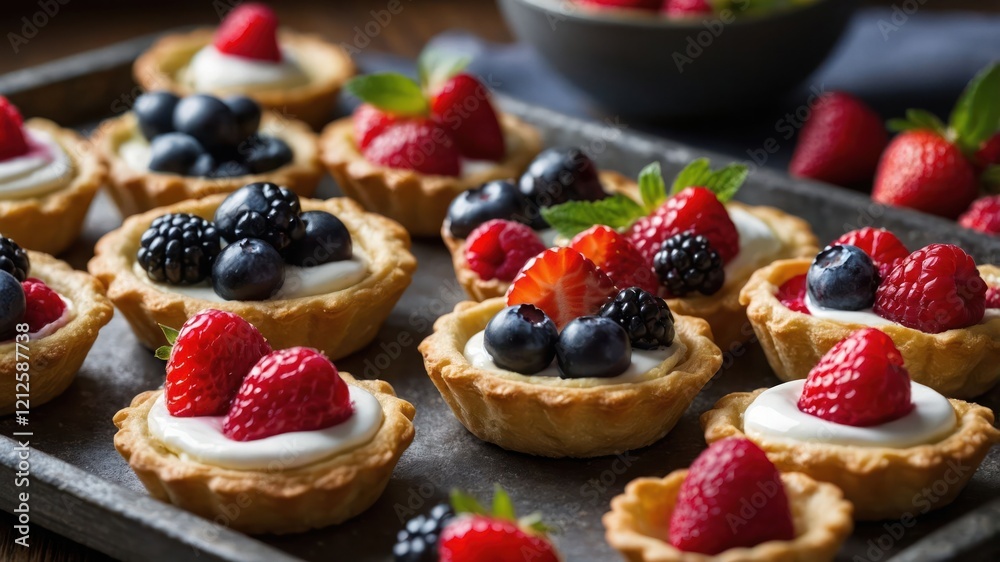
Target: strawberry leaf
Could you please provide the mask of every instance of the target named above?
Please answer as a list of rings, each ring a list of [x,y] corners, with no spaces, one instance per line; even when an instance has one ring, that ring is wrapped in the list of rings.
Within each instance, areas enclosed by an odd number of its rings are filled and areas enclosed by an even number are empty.
[[[167,341],[171,346],[175,343],[177,338],[179,334],[178,330],[171,328],[162,324],[158,324]]]
[[[571,237],[595,225],[604,225],[614,228],[623,228],[628,226],[637,219],[645,215],[643,207],[631,199],[623,195],[616,195],[597,201],[572,201],[546,208],[541,209],[542,216],[561,236]]]
[[[425,49],[421,54],[418,61],[418,69],[420,84],[427,93],[434,92],[446,81],[464,70],[472,60],[467,56],[436,49]]]
[[[950,126],[954,132],[957,144],[967,154],[973,154],[981,144],[1000,129],[1000,63],[995,63],[981,71],[971,80],[956,105],[950,117]]]
[[[638,179],[639,189],[644,209],[647,213],[651,212],[664,202],[667,196],[665,183],[663,179],[660,164],[657,162],[653,162],[642,169],[639,174]]]
[[[537,534],[544,535],[551,533],[554,529],[544,523],[542,514],[538,512],[534,512],[519,519],[518,522],[521,527],[525,529],[529,529]]]
[[[984,170],[980,177],[980,179],[987,191],[994,193],[1000,192],[1000,165],[991,165]]]
[[[475,497],[458,489],[453,489],[450,494],[450,499],[452,506],[456,513],[469,513],[477,515],[489,515],[489,513],[478,501]]]
[[[167,360],[169,359],[172,348],[171,346],[161,346],[155,350],[155,358],[162,360]]]
[[[688,187],[697,186],[703,186],[711,175],[710,162],[707,158],[699,158],[688,164],[676,177],[671,190],[671,195],[676,194]]]
[[[422,115],[428,112],[428,103],[419,85],[413,80],[405,75],[390,72],[363,76],[352,79],[345,86],[348,92],[365,102],[387,112],[399,115]]]
[[[509,495],[499,484],[496,483],[494,493],[492,507],[493,516],[502,519],[512,521],[517,521],[516,511]]]
[[[936,115],[924,110],[910,108],[906,112],[906,117],[890,119],[887,123],[887,127],[894,132],[900,132],[914,130],[931,130],[943,136],[946,134],[946,126]]]

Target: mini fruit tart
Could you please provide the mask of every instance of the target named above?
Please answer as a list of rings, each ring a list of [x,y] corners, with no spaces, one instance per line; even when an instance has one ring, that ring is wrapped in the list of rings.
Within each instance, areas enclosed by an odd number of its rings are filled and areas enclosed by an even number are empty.
[[[435,323],[434,333],[420,344],[427,372],[459,421],[475,436],[510,450],[548,457],[591,457],[618,453],[650,445],[666,435],[721,364],[721,351],[711,342],[709,326],[701,319],[672,315],[664,300],[635,286],[617,292],[610,280],[591,262],[570,247],[544,251],[519,277],[506,302],[498,297],[480,303],[464,302]]]
[[[265,108],[304,122],[316,130],[327,123],[333,111],[341,87],[355,72],[355,66],[344,49],[317,36],[278,30],[278,20],[271,8],[259,3],[246,3],[235,8],[227,14],[218,29],[198,29],[187,33],[169,35],[161,39],[135,61],[132,71],[136,82],[148,91],[165,89],[184,96],[198,92],[224,96],[238,94],[250,96]]]
[[[181,98],[170,92],[157,91],[138,96],[131,112],[103,123],[94,134],[94,142],[110,169],[110,193],[123,215],[128,216],[155,208],[219,193],[228,193],[251,182],[268,181],[286,186],[302,196],[312,195],[323,173],[315,135],[302,123],[271,112],[262,112],[252,99],[240,95],[218,98],[201,93]]]
[[[452,203],[442,234],[452,254],[457,277],[468,294],[478,300],[505,294],[515,274],[534,253],[530,251],[539,246],[569,245],[591,259],[620,287],[637,286],[664,296],[675,313],[707,319],[717,344],[725,350],[753,336],[745,317],[745,309],[738,301],[739,292],[756,269],[775,260],[815,255],[818,243],[807,222],[770,207],[751,206],[729,201],[747,176],[746,167],[734,164],[713,172],[705,159],[696,160],[679,174],[668,194],[657,162],[641,171],[638,185],[613,172],[598,173],[590,159],[578,149],[548,149],[539,156],[517,182],[495,181],[461,194]]]
[[[916,508],[925,511],[947,505],[962,491],[992,446],[1000,441],[1000,431],[993,427],[994,415],[989,408],[945,397],[926,386],[911,381],[901,353],[887,334],[875,328],[862,328],[834,346],[811,371],[808,378],[749,393],[736,393],[726,396],[701,417],[708,443],[734,436],[745,436],[758,444],[781,470],[798,471],[838,486],[855,506],[856,517],[863,520],[898,519]]]
[[[75,271],[67,264],[44,253],[24,250],[10,238],[0,236],[0,372],[4,373],[0,387],[0,415],[39,406],[61,394],[72,382],[97,338],[99,330],[110,321],[114,309],[104,294],[104,287],[87,273]]]
[[[115,414],[115,446],[152,496],[212,520],[224,520],[227,526],[246,533],[293,533],[340,523],[366,511],[381,495],[398,460],[414,438],[414,406],[396,397],[391,386],[383,381],[359,381],[339,370],[318,350],[296,346],[275,352],[255,327],[233,313],[209,309],[195,315],[178,331],[164,329],[173,347],[158,349],[157,356],[168,359],[164,389],[144,392],[135,397],[130,406]],[[234,516],[231,505],[241,506]]]
[[[698,456],[688,470],[677,470],[662,478],[640,478],[628,483],[623,494],[612,499],[611,510],[603,518],[608,543],[631,562],[831,562],[853,529],[852,506],[835,486],[817,481],[804,474],[780,471],[759,447],[747,439],[732,438],[715,442]]]
[[[397,220],[414,236],[437,236],[451,202],[459,193],[491,180],[519,175],[540,150],[541,140],[537,130],[514,116],[497,112],[491,102],[491,94],[486,85],[462,70],[468,61],[428,50],[420,58],[420,84],[401,74],[389,73],[360,77],[349,82],[346,89],[363,101],[352,116],[333,122],[323,130],[320,141],[323,161],[345,195],[358,200],[367,209]]]
[[[4,97],[0,95],[0,231],[17,240],[26,248],[51,254],[63,253],[79,236],[85,217],[95,194],[106,178],[107,170],[94,150],[74,131],[62,128],[50,121],[36,118],[24,122],[18,110]]]
[[[976,266],[973,259],[957,246],[935,243],[910,254],[896,236],[885,230],[868,227],[845,234],[813,259],[780,260],[756,272],[739,296],[772,368],[782,381],[805,378],[811,369],[830,348],[863,326],[877,327],[889,335],[903,354],[914,380],[950,397],[967,398],[983,394],[1000,380],[1000,309],[1000,302],[987,303],[987,295],[1000,287],[1000,269],[993,266]]]
[[[410,282],[417,263],[409,251],[409,236],[397,223],[365,211],[350,199],[301,200],[287,189],[268,183],[253,183],[227,196],[217,195],[135,215],[99,241],[88,269],[108,286],[108,295],[132,326],[140,343],[153,349],[164,342],[158,325],[179,325],[200,310],[211,306],[236,313],[256,325],[276,349],[304,345],[317,348],[336,360],[369,344]]]

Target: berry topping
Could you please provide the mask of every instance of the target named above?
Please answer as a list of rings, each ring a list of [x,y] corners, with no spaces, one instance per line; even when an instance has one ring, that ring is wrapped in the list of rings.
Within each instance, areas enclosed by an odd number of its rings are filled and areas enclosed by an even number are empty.
[[[805,273],[791,278],[781,285],[778,290],[776,297],[784,306],[793,311],[805,314],[811,314],[805,302],[807,287],[806,289],[807,276]]]
[[[322,211],[308,211],[301,214],[301,218],[305,225],[305,231],[303,237],[293,242],[285,251],[284,257],[286,262],[292,265],[303,267],[311,267],[327,263],[351,259],[353,255],[353,245],[351,235],[349,231],[342,221],[332,214]]]
[[[47,286],[43,281],[33,278],[29,278],[22,283],[26,302],[24,316],[22,321],[28,323],[29,327],[28,331],[32,333],[37,332],[49,324],[59,319],[63,314],[66,307],[65,303],[56,291]]]
[[[996,287],[989,287],[986,294],[985,298],[986,304],[986,308],[993,309],[1000,309],[1000,288]]]
[[[430,107],[432,115],[447,129],[455,140],[462,156],[472,159],[499,161],[505,157],[506,151],[504,135],[495,111],[490,101],[490,93],[486,86],[473,76],[464,73],[448,78],[432,98]]]
[[[849,231],[833,242],[830,246],[841,245],[850,245],[855,246],[867,253],[878,269],[881,278],[885,278],[898,261],[909,255],[909,251],[901,241],[894,234],[887,230],[869,227],[864,227],[857,230]]]
[[[641,349],[653,349],[671,346],[675,333],[673,316],[666,302],[654,294],[635,287],[630,287],[620,291],[613,300],[608,301],[601,309],[600,315],[616,322],[627,331],[632,347]]]
[[[448,209],[447,222],[451,235],[457,238],[467,238],[475,228],[491,219],[501,219],[528,223],[526,201],[516,186],[508,181],[496,180],[484,184],[480,187],[464,191],[453,200]]]
[[[277,169],[291,162],[294,157],[290,147],[280,138],[264,135],[253,135],[240,145],[240,149],[243,153],[243,162],[233,161],[237,165],[234,169],[221,165],[215,174],[232,177],[251,174],[258,174]]]
[[[898,419],[910,413],[914,407],[911,398],[911,381],[902,356],[889,336],[875,328],[866,328],[857,331],[831,348],[810,372],[798,401],[798,410],[834,423],[861,427],[876,426]]]
[[[672,18],[685,18],[709,15],[714,12],[708,0],[664,0],[662,5],[661,12]]]
[[[10,273],[0,270],[0,341],[4,341],[14,337],[17,324],[21,323],[26,309],[26,298],[22,284]]]
[[[176,132],[171,132],[155,137],[150,143],[150,159],[147,166],[151,171],[184,175],[194,175],[198,173],[211,173],[215,164],[214,159],[196,139],[188,134]]]
[[[809,297],[817,305],[825,308],[850,311],[863,310],[871,307],[875,299],[875,292],[879,285],[879,274],[871,258],[860,248],[850,245],[838,245],[826,248],[816,256],[808,271],[806,284]]]
[[[959,217],[958,222],[961,226],[967,228],[990,234],[1000,234],[1000,195],[993,195],[980,198],[973,202],[971,206]]]
[[[216,258],[212,271],[212,279],[214,291],[225,300],[255,301],[268,299],[275,295],[284,283],[285,269],[282,257],[272,246],[258,239],[244,238],[225,247]]]
[[[215,33],[214,46],[220,52],[235,56],[264,61],[281,62],[282,56],[277,39],[278,18],[268,6],[260,3],[246,3],[238,6],[228,13]]]
[[[518,187],[531,206],[535,210],[571,201],[595,201],[607,197],[599,179],[597,166],[580,148],[551,148],[543,151],[534,159],[520,178]],[[534,219],[532,226],[537,229],[546,228],[546,223],[539,214]]]
[[[199,283],[211,275],[213,263],[221,250],[220,234],[212,223],[195,215],[182,213],[161,215],[155,219],[141,237],[136,259],[151,280],[178,285]]]
[[[354,138],[358,148],[363,150],[368,147],[372,140],[380,135],[390,126],[399,121],[399,118],[391,114],[387,113],[372,105],[366,103],[358,106],[353,115]]]
[[[652,11],[657,11],[661,6],[661,0],[575,0],[576,3],[600,9],[632,9]]]
[[[14,241],[10,238],[0,236],[0,271],[4,271],[11,274],[20,282],[25,280],[30,270],[30,262],[27,252]]]
[[[705,236],[695,234],[690,230],[672,236],[663,242],[661,250],[654,257],[653,266],[661,285],[666,288],[670,296],[676,298],[683,297],[692,292],[699,292],[704,295],[712,295],[720,291],[725,282],[725,272],[720,255]]]
[[[164,393],[168,413],[178,417],[215,416],[226,414],[231,401],[245,376],[259,359],[271,352],[270,346],[257,329],[247,321],[230,312],[208,309],[197,313],[185,322],[178,333],[164,327],[164,332],[171,347],[161,347],[157,352],[157,357],[167,360]]]
[[[538,236],[528,225],[499,219],[494,219],[480,225],[467,238],[464,253],[465,258],[470,268],[484,280],[497,279],[508,282],[512,280],[530,259],[545,250],[545,245]]]
[[[628,230],[628,237],[650,263],[668,238],[690,230],[706,238],[722,259],[723,263],[727,263],[739,253],[739,234],[725,207],[711,190],[701,187],[690,187],[684,189],[669,199],[649,216],[640,218]]]
[[[181,99],[176,105],[173,116],[173,123],[175,131],[186,134],[192,137],[209,150],[214,150],[234,147],[244,139],[240,137],[240,126],[232,110],[222,100],[206,94],[194,94]]]
[[[367,160],[379,165],[397,169],[410,169],[425,174],[448,176],[458,176],[460,172],[460,154],[454,140],[443,126],[428,119],[417,118],[399,122],[388,127],[361,150]]]
[[[223,433],[232,440],[249,441],[290,432],[319,430],[341,423],[351,417],[353,410],[348,386],[332,362],[317,350],[303,347],[295,347],[269,353],[255,364],[244,379],[223,421]]]
[[[236,121],[240,139],[246,139],[256,134],[260,125],[262,113],[260,106],[250,97],[243,95],[232,95],[221,100],[229,109]]]
[[[514,280],[507,293],[507,305],[527,303],[532,304],[544,311],[560,329],[573,319],[597,313],[608,299],[616,293],[613,281],[597,268],[595,264],[573,249],[567,248],[557,248],[544,251],[526,264]]]
[[[484,346],[496,365],[501,368],[527,375],[534,374],[548,367],[555,356],[555,345],[559,335],[555,324],[540,310],[529,303],[506,307],[490,320],[484,332]]]
[[[20,156],[28,152],[30,148],[23,126],[23,119],[17,108],[4,96],[0,96],[0,161]]]
[[[151,141],[157,137],[174,131],[173,119],[174,111],[180,99],[176,94],[166,91],[156,91],[145,93],[137,97],[132,108],[137,120],[140,131],[147,140]]]
[[[610,227],[597,225],[575,236],[568,247],[576,250],[592,261],[606,274],[612,279],[617,287],[638,287],[655,294],[658,288],[658,280],[644,258],[627,238]]]
[[[613,319],[601,316],[584,316],[571,321],[562,329],[555,346],[556,356],[561,374],[563,378],[609,378],[621,375],[630,367],[632,349],[627,331]]]
[[[554,548],[545,535],[546,527],[540,522],[537,514],[518,520],[510,498],[498,485],[494,495],[492,512],[488,512],[475,499],[457,490],[452,492],[452,505],[459,514],[448,522],[440,536],[439,557],[432,560],[443,562],[558,562],[559,558]]]
[[[245,238],[253,238],[262,240],[273,246],[279,252],[284,250],[294,241],[303,237],[305,230],[298,196],[286,188],[267,182],[257,182],[245,186],[232,193],[224,199],[215,212],[214,221],[221,234],[226,240],[233,241]]]
[[[874,304],[874,312],[880,316],[908,327],[930,333],[937,333],[971,326],[981,322],[985,309],[985,297],[987,286],[976,267],[974,260],[959,247],[948,244],[932,244],[911,254],[900,262],[883,281],[878,288]]]
[[[996,165],[1000,164],[1000,132],[994,134],[980,145],[973,158],[974,164],[980,169],[984,169],[992,165]]]
[[[406,522],[404,529],[399,531],[397,535],[397,541],[393,548],[394,562],[438,562],[438,540],[443,529],[454,517],[454,512],[449,504],[439,504],[432,508],[428,515],[421,514]]]

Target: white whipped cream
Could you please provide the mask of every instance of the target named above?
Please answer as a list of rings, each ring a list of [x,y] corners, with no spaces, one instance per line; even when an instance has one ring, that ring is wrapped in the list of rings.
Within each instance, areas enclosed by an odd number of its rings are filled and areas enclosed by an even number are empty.
[[[151,157],[151,150],[149,142],[140,136],[133,136],[121,144],[118,149],[120,158],[132,169],[138,171],[147,171]]]
[[[805,298],[805,304],[811,315],[817,318],[822,319],[846,323],[858,324],[873,327],[878,327],[898,324],[890,320],[881,317],[874,313],[873,309],[869,308],[855,311],[841,310],[823,307],[813,301],[807,290]]]
[[[252,59],[231,55],[221,52],[212,45],[208,45],[195,54],[187,68],[182,71],[181,79],[197,91],[206,92],[223,90],[240,91],[262,87],[286,88],[299,86],[308,82],[308,76],[298,62],[293,52],[287,49],[282,49],[282,60],[277,62]]]
[[[622,374],[611,378],[591,378],[565,379],[561,378],[556,361],[543,370],[532,375],[525,375],[502,369],[496,365],[484,345],[484,331],[480,331],[467,341],[464,351],[465,357],[473,367],[491,372],[505,377],[537,384],[571,387],[587,387],[633,383],[647,380],[649,371],[666,364],[668,370],[679,362],[685,356],[686,346],[676,338],[670,347],[647,350],[633,348],[630,367]]]
[[[284,433],[250,441],[231,440],[222,433],[223,416],[187,417],[174,417],[167,411],[163,394],[156,399],[149,413],[147,423],[151,435],[182,459],[230,469],[281,471],[307,465],[347,451],[369,442],[377,433],[383,421],[383,413],[380,403],[372,394],[356,386],[348,385],[354,410],[352,416],[340,424],[320,430]]]
[[[73,169],[72,161],[61,146],[48,133],[25,128],[29,148],[29,152],[23,155],[0,161],[0,199],[15,199],[39,196],[49,193],[65,185],[72,175]]]
[[[948,399],[928,387],[911,381],[911,393],[914,409],[906,416],[877,426],[857,427],[831,422],[800,411],[796,406],[806,380],[795,380],[771,388],[763,392],[752,402],[743,415],[744,431],[749,438],[777,439],[795,442],[811,442],[850,446],[904,448],[937,442],[952,432],[957,423],[956,415]]]
[[[746,210],[734,207],[727,207],[731,219],[736,227],[739,237],[740,252],[725,266],[726,281],[737,280],[741,282],[761,267],[772,262],[782,250],[782,243],[768,225],[762,220]]]

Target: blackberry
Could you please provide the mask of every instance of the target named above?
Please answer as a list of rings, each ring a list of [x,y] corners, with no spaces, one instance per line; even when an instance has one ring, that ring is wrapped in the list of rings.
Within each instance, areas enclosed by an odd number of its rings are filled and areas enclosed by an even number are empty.
[[[10,238],[0,236],[0,271],[6,271],[15,277],[19,282],[23,282],[27,278],[30,267],[30,262],[26,251]]]
[[[704,236],[696,235],[692,230],[675,235],[663,242],[661,249],[654,257],[653,266],[661,283],[673,297],[682,297],[692,292],[699,292],[704,295],[713,295],[721,289],[725,280],[725,274],[721,257]]]
[[[399,531],[397,535],[397,541],[393,548],[394,562],[438,562],[438,542],[441,532],[454,516],[454,512],[448,504],[440,504],[431,509],[428,515],[419,515],[407,522],[404,529]]]
[[[661,346],[671,346],[675,333],[673,316],[666,302],[661,298],[637,287],[631,287],[622,290],[610,301],[603,306],[600,315],[613,320],[624,328],[628,334],[633,347],[641,349],[655,349]]]
[[[141,238],[137,258],[138,263],[152,280],[176,285],[198,283],[210,276],[213,264],[221,249],[220,233],[214,225],[201,217],[184,213],[162,215],[154,220]]]
[[[266,242],[280,252],[304,236],[306,228],[301,216],[301,209],[298,197],[294,192],[269,182],[259,182],[246,185],[228,196],[217,209],[214,218],[214,222],[224,238],[231,242],[246,238],[258,239]]]

